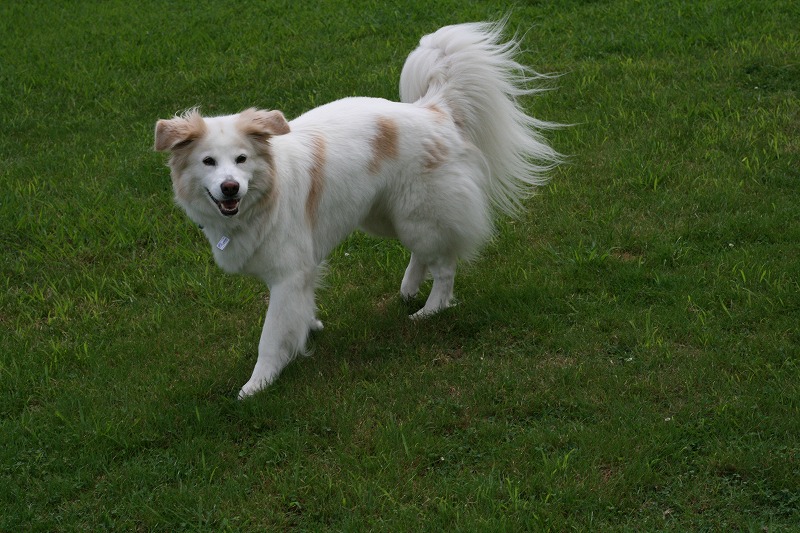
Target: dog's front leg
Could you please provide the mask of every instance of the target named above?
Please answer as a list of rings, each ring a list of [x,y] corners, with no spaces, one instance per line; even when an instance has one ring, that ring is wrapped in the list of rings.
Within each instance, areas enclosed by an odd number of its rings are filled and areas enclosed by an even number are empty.
[[[313,283],[308,283],[309,275],[295,274],[290,278],[273,286],[270,291],[270,301],[259,344],[258,358],[251,377],[239,392],[239,400],[249,396],[271,384],[295,355],[304,350],[310,324],[314,321],[314,306]]]

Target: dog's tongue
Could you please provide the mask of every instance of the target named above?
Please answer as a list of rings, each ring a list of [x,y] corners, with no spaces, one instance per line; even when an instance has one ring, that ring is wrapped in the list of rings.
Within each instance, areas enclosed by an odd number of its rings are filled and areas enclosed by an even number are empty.
[[[231,200],[223,200],[221,203],[226,210],[232,210],[238,207],[239,200],[233,199]]]

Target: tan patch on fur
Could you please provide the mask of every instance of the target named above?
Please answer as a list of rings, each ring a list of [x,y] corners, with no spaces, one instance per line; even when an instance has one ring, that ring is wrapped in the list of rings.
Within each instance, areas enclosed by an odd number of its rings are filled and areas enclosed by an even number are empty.
[[[265,190],[258,202],[258,210],[267,211],[274,209],[276,204],[278,195],[277,178],[277,173],[271,159],[268,155],[268,160],[267,161],[269,168],[263,174],[259,176],[259,181],[265,184]]]
[[[310,176],[310,186],[306,202],[306,216],[312,227],[316,225],[319,204],[324,186],[324,170],[326,159],[326,143],[324,137],[317,135],[312,139],[312,165],[309,172]]]
[[[192,144],[207,133],[207,127],[200,113],[194,108],[181,115],[172,119],[160,120],[156,123],[154,149],[158,151],[170,151],[169,164],[174,191],[177,199],[188,202],[190,195],[187,182],[182,177],[192,150]]]
[[[425,171],[430,172],[438,168],[448,160],[449,150],[446,144],[441,139],[437,138],[426,144],[426,151],[423,163],[423,167]]]
[[[174,193],[176,198],[184,202],[188,202],[190,199],[190,194],[187,180],[182,179],[182,171],[173,167],[171,170],[171,175]]]
[[[435,115],[435,119],[438,123],[442,123],[448,120],[448,116],[442,109],[435,105],[432,104],[426,107]]]
[[[389,118],[385,117],[379,117],[377,121],[377,132],[372,141],[373,157],[369,164],[368,169],[370,173],[376,174],[380,171],[381,165],[384,161],[395,159],[399,156],[398,131],[398,127],[396,122]]]
[[[237,126],[243,134],[260,138],[265,138],[271,136],[288,134],[290,131],[290,127],[283,114],[277,110],[267,111],[254,108],[250,108],[240,112],[237,122]]]
[[[289,126],[281,112],[276,110],[270,111],[261,110],[254,108],[250,108],[241,112],[237,119],[236,127],[241,134],[249,138],[258,156],[263,159],[268,168],[264,170],[258,170],[254,177],[254,185],[263,192],[257,204],[258,210],[267,211],[273,209],[277,201],[278,192],[277,183],[277,173],[275,168],[271,149],[270,138],[276,135],[284,135],[290,132]]]
[[[154,149],[157,151],[171,151],[180,150],[184,148],[193,141],[205,135],[207,128],[205,122],[199,112],[195,109],[191,109],[181,116],[166,120],[161,120],[157,121],[155,132],[155,140]]]

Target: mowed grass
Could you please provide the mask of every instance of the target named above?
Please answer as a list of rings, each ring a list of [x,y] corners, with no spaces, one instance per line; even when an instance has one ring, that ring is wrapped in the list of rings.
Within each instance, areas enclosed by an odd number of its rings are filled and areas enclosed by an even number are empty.
[[[270,2],[167,4],[4,2],[0,7],[0,282],[0,531],[151,530],[406,530],[510,531],[529,530],[796,530],[800,517],[800,224],[800,104],[800,4],[793,2],[613,2],[490,3]],[[282,109],[290,118],[337,97],[367,95],[396,99],[401,64],[422,35],[449,23],[498,18],[511,9],[510,26],[524,36],[524,61],[541,72],[564,74],[525,107],[538,118],[574,125],[549,135],[556,149],[570,156],[518,221],[501,220],[497,237],[480,259],[461,268],[457,281],[458,306],[426,321],[412,322],[397,292],[408,255],[397,243],[355,234],[334,251],[318,302],[326,330],[312,338],[313,356],[293,362],[274,386],[247,402],[233,399],[253,368],[267,290],[255,281],[219,272],[201,233],[175,208],[163,155],[151,152],[153,123],[197,104],[208,114],[235,112],[250,106]]]

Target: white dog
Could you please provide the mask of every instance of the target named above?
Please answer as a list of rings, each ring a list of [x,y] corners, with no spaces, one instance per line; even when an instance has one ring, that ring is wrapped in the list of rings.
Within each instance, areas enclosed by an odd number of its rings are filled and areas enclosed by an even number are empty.
[[[176,201],[209,238],[216,262],[226,272],[251,274],[268,284],[271,295],[252,376],[238,394],[243,399],[270,384],[293,357],[303,351],[309,331],[323,328],[315,313],[314,289],[319,267],[331,250],[357,227],[377,235],[399,239],[412,253],[399,290],[405,299],[415,295],[428,272],[434,281],[425,305],[412,318],[433,314],[451,305],[457,260],[474,256],[493,233],[493,217],[498,212],[512,214],[531,188],[544,182],[546,172],[559,162],[559,155],[543,141],[538,131],[555,125],[526,116],[515,98],[536,91],[527,85],[536,76],[515,60],[517,42],[500,40],[504,24],[472,23],[445,27],[422,38],[419,46],[407,59],[400,78],[401,103],[373,98],[346,98],[314,109],[288,123],[280,111],[247,110],[237,115],[204,118],[195,110],[155,124],[155,150],[172,152],[169,162]]]

